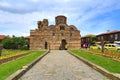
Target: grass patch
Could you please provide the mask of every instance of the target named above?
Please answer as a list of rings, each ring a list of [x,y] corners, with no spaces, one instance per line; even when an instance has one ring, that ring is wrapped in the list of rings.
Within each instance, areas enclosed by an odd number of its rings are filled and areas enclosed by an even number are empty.
[[[100,66],[113,73],[120,73],[120,62],[112,60],[108,58],[96,55],[91,54],[78,50],[74,50],[70,51],[73,52],[73,53],[78,55],[96,64]]]
[[[12,61],[2,65],[0,65],[0,80],[4,80],[9,76],[18,70],[22,68],[22,66],[23,66],[29,63],[45,52],[46,51],[36,51],[22,58]]]
[[[2,56],[1,54],[0,59],[10,58],[8,57],[10,57],[19,55],[24,54],[31,52],[30,50],[4,50],[3,48],[2,52]]]

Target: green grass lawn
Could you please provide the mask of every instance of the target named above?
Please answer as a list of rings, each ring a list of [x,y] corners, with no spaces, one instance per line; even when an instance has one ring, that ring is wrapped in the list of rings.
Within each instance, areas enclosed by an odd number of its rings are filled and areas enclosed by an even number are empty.
[[[88,53],[78,50],[71,50],[71,52],[80,56],[98,65],[113,73],[120,73],[120,62],[116,61],[113,60],[108,58],[96,55],[95,55]]]
[[[86,51],[94,51],[102,54],[102,50],[100,49],[90,49],[88,50],[83,50]],[[120,52],[119,52],[116,50],[104,50],[104,52],[117,53],[119,54]]]
[[[29,63],[45,52],[46,51],[36,51],[24,57],[10,62],[0,65],[0,80],[4,80],[13,73],[22,68],[22,66],[23,66]]]

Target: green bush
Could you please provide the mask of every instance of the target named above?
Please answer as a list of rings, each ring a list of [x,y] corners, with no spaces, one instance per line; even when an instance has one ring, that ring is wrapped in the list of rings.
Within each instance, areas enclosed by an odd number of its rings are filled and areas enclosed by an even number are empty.
[[[8,49],[23,49],[21,50],[25,49],[28,49],[28,45],[29,45],[27,40],[23,37],[14,37],[12,38],[5,38],[2,40],[3,48]]]

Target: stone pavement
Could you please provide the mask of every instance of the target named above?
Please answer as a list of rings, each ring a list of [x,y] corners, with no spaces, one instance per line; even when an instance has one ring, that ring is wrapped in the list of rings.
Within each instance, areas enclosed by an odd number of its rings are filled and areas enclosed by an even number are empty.
[[[91,68],[87,65],[82,62],[73,56],[68,53],[67,51],[63,50],[52,50],[51,53],[49,53],[35,65],[27,72],[18,80],[110,80],[108,79],[104,76],[95,70]]]

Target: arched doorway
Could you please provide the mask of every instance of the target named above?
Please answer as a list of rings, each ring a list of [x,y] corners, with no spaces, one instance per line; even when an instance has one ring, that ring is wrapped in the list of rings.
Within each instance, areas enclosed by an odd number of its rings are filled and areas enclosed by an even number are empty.
[[[65,39],[64,38],[61,42],[61,48],[62,50],[66,50],[66,45],[67,43]]]
[[[47,49],[48,44],[49,43],[45,42],[45,49]]]

